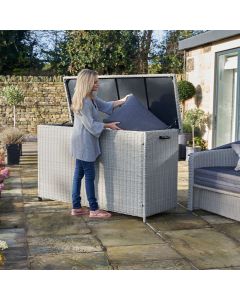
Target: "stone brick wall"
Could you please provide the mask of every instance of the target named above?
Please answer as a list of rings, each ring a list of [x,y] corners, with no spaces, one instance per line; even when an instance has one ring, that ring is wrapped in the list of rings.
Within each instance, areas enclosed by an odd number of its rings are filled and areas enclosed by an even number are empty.
[[[69,121],[69,116],[66,97],[63,82],[63,77],[59,76],[50,77],[44,76],[0,76],[0,128],[7,126],[13,126],[13,108],[7,104],[3,97],[1,97],[1,93],[3,88],[8,85],[18,85],[24,93],[25,97],[24,102],[16,107],[16,127],[22,130],[26,133],[33,135],[37,135],[37,125],[42,124],[60,124]],[[176,80],[180,80],[184,79],[184,75],[178,74]]]
[[[35,136],[37,132],[37,124],[57,124],[69,121],[69,117],[67,103],[63,83],[63,78],[60,76],[49,77],[43,76],[0,76],[0,95],[4,87],[8,85],[18,85],[24,93],[25,97],[24,101],[20,105],[16,107],[16,127]],[[13,111],[12,107],[8,106],[3,97],[0,96],[0,127],[9,126],[13,126]]]

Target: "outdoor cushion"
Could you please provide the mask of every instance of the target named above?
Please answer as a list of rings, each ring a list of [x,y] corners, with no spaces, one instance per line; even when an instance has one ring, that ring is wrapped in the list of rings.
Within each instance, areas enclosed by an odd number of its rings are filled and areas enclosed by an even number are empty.
[[[236,193],[240,193],[240,172],[235,171],[233,166],[229,166],[231,167],[207,167],[195,169],[194,174],[194,184],[196,184],[222,190]]]
[[[121,107],[114,109],[113,113],[109,117],[103,120],[105,123],[116,122],[121,122],[118,126],[122,129],[136,131],[146,131],[166,129],[168,126],[159,119],[148,110],[144,106],[135,96],[131,95],[127,99],[125,103]]]
[[[240,141],[237,141],[233,142],[219,146],[212,149],[213,150],[226,149],[231,148],[233,144],[240,144]]]
[[[240,144],[232,144],[232,149],[235,151],[239,158],[237,165],[235,169],[235,171],[240,171]]]

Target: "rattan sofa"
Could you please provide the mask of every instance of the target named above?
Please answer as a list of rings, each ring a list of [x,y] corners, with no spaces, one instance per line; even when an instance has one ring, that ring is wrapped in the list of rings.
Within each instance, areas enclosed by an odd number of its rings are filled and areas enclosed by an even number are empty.
[[[232,148],[227,149],[222,149],[212,150],[191,154],[189,160],[189,183],[188,206],[189,210],[201,209],[215,213],[232,219],[240,221],[240,193],[238,192],[239,184],[233,182],[240,182],[240,172],[233,171],[237,164],[238,157]],[[215,167],[220,169],[220,173],[217,173],[217,178],[215,175],[216,182],[221,179],[220,183],[223,187],[226,182],[221,177],[221,168],[230,170],[231,176],[228,176],[228,181],[232,179],[231,187],[235,192],[218,187],[212,188],[207,179],[203,179],[203,183],[199,183],[197,179],[197,172],[199,173],[200,168],[204,168],[208,170]]]

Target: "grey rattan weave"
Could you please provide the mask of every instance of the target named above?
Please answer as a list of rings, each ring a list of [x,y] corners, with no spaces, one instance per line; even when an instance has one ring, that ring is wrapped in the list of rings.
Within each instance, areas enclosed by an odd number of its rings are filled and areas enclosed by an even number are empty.
[[[194,184],[194,170],[197,168],[209,167],[222,166],[231,166],[235,167],[237,163],[238,158],[234,151],[230,148],[231,149],[213,150],[207,151],[191,154],[189,160],[189,183],[188,206],[189,210],[199,209],[203,209],[220,215],[240,221],[240,196],[238,193],[234,193],[212,188],[206,186],[198,185]]]
[[[178,129],[170,129],[168,130],[162,130],[145,132],[137,131],[119,131],[105,130],[101,136],[100,141],[102,153],[96,164],[96,195],[101,208],[120,213],[142,217],[145,222],[146,217],[155,214],[168,210],[175,207],[177,203],[177,176],[178,154]],[[70,142],[72,127],[44,125],[38,125],[38,193],[39,197],[67,202],[71,202],[71,197],[72,179],[74,168],[74,162],[70,154]],[[84,183],[83,184],[81,193],[83,205],[89,205],[86,199]]]

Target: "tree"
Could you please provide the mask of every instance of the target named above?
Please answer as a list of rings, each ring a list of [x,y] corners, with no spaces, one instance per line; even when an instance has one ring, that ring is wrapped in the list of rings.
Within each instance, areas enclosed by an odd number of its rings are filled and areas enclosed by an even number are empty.
[[[95,30],[85,31],[81,30],[79,31],[67,31],[65,40],[60,47],[60,53],[62,54],[61,61],[58,66],[61,69],[65,69],[70,74],[77,74],[82,68],[88,68],[97,70],[99,74],[129,74],[136,73],[137,63],[139,59],[139,35],[138,31],[118,30],[101,30],[97,31]]]
[[[9,105],[13,106],[13,113],[14,129],[16,126],[16,106],[21,103],[24,99],[24,95],[21,89],[17,88],[19,87],[17,86],[9,85],[11,86],[6,86],[3,90],[2,94],[6,101]]]
[[[178,42],[183,39],[196,35],[204,31],[184,30],[171,30],[169,31],[165,31],[165,33],[163,41],[159,44],[157,52],[158,52],[159,63],[161,68],[161,72],[164,73],[174,73],[179,74],[183,73],[184,69],[184,52],[179,50],[178,47]]]
[[[151,51],[151,46],[153,41],[152,38],[153,30],[145,30],[139,33],[139,51],[138,49],[139,54],[138,69],[138,73],[148,73],[148,65],[150,57]]]
[[[39,74],[46,75],[51,75],[62,74],[62,70],[59,66],[61,62],[62,55],[61,48],[64,43],[65,39],[65,31],[61,30],[37,30],[35,31],[31,31],[31,35],[37,42],[34,48],[34,52],[41,63],[41,69],[39,69]]]
[[[31,35],[31,32],[27,30],[0,30],[0,58],[1,56],[0,65],[0,74],[5,75],[14,75],[12,74],[28,75],[33,74],[34,70],[39,69],[40,66],[39,61],[34,53],[34,48],[37,42]]]

